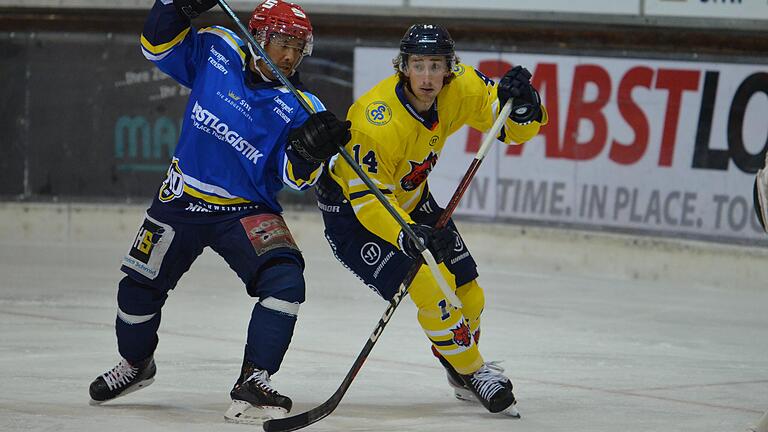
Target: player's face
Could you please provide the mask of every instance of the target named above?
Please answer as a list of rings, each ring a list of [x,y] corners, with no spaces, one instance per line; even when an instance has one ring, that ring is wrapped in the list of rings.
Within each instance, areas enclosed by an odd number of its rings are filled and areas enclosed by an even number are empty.
[[[409,80],[411,90],[418,100],[426,104],[431,104],[435,99],[443,86],[443,81],[449,72],[447,62],[445,56],[411,55],[408,59],[406,74]]]
[[[270,58],[285,76],[290,76],[294,70],[302,56],[304,48],[304,41],[294,37],[283,34],[276,33],[271,35],[270,39],[266,45],[265,50],[267,54]],[[262,63],[260,67],[264,74],[271,79],[276,79],[266,65]]]

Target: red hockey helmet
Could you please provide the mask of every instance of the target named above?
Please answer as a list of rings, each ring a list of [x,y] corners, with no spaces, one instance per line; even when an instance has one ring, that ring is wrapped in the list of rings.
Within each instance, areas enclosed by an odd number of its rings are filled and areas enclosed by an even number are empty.
[[[299,5],[281,0],[265,0],[254,9],[248,26],[250,31],[265,45],[269,42],[270,38],[276,34],[288,35],[304,42],[302,55],[311,55],[313,46],[312,26],[306,14]]]

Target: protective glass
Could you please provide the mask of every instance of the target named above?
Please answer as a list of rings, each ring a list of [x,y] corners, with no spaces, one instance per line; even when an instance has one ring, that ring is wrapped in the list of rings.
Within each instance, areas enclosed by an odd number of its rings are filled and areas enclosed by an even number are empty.
[[[287,34],[279,33],[272,33],[269,38],[269,42],[268,43],[278,47],[295,49],[301,53],[303,53],[306,45],[305,41],[296,37]]]

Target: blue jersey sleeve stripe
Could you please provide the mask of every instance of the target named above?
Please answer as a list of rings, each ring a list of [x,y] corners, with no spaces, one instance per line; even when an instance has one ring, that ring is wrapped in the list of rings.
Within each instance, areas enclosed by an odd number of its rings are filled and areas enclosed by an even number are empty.
[[[364,190],[366,191],[355,192],[350,194],[350,200],[354,200],[362,197],[368,195],[373,195],[373,192],[369,190]],[[379,189],[379,191],[383,194],[391,194],[393,193],[389,190],[385,189]]]
[[[299,91],[299,94],[303,97],[305,101],[307,101],[312,108],[313,108],[314,112],[318,112],[325,111],[326,109],[322,102],[313,94],[307,92],[303,92]]]
[[[306,93],[307,96],[316,112],[325,111],[326,109],[322,102],[314,95],[310,93]]]

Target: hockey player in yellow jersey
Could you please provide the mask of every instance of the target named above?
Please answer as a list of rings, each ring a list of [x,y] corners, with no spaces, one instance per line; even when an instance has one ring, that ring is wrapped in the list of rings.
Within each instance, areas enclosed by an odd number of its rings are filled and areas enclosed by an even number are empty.
[[[466,124],[483,131],[490,128],[504,103],[511,98],[513,109],[498,138],[508,144],[523,143],[536,135],[548,117],[537,92],[530,84],[531,74],[523,67],[514,67],[497,84],[470,66],[459,62],[454,51],[454,43],[446,29],[438,25],[418,24],[409,28],[401,41],[399,54],[393,61],[395,72],[358,99],[348,111],[352,136],[346,147],[379,189],[440,263],[439,268],[462,302],[462,309],[452,307],[426,266],[422,266],[410,287],[410,295],[418,309],[418,321],[432,344],[432,351],[446,369],[449,382],[459,399],[478,400],[490,411],[518,417],[511,382],[495,364],[486,363],[478,349],[480,318],[484,305],[483,291],[477,282],[476,264],[451,220],[443,230],[433,228],[442,210],[431,196],[426,178],[438,161],[447,137]],[[418,248],[345,161],[335,157],[319,180],[316,192],[325,223],[325,234],[337,258],[384,299],[391,300],[410,268],[419,257]]]

